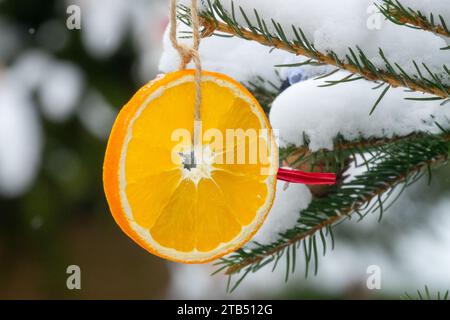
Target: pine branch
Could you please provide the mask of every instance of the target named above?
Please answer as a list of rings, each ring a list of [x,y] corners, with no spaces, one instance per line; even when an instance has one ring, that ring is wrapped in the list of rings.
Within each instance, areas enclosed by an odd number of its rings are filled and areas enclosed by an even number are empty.
[[[406,292],[402,298],[405,300],[448,300],[450,291],[448,290],[444,292],[437,291],[435,295],[431,294],[429,289],[426,285],[425,288],[424,293],[419,290],[417,290],[417,295],[416,297],[412,297],[411,295]]]
[[[352,73],[352,75],[338,81],[333,81],[330,85],[362,79],[386,83],[390,87],[403,87],[414,91],[431,94],[440,99],[446,100],[450,98],[450,87],[443,82],[443,77],[450,77],[450,71],[444,64],[441,76],[432,72],[429,67],[424,64],[419,68],[418,64],[413,61],[418,75],[411,75],[407,73],[397,64],[389,61],[382,50],[378,52],[385,65],[385,70],[376,67],[368,58],[360,48],[350,49],[345,61],[341,59],[333,51],[326,53],[319,52],[309,41],[302,30],[295,26],[291,26],[296,39],[288,40],[281,24],[273,20],[271,22],[278,34],[273,34],[268,31],[267,22],[254,10],[254,16],[259,25],[253,25],[250,21],[249,16],[243,9],[239,8],[241,14],[245,19],[247,23],[246,27],[240,25],[235,19],[236,15],[234,6],[231,14],[226,12],[219,0],[208,0],[209,9],[201,13],[201,21],[204,28],[203,37],[211,36],[214,32],[219,32],[255,41],[266,46],[279,49],[309,58],[315,63],[332,65]],[[187,24],[190,24],[190,9],[180,5],[180,19]]]
[[[269,114],[270,108],[272,103],[275,99],[279,93],[281,89],[281,85],[278,85],[260,77],[259,77],[253,81],[249,81],[244,84],[252,93],[258,101],[263,108],[266,113]],[[282,82],[280,77],[277,71],[275,71],[280,83]]]
[[[308,137],[304,137],[304,146],[299,147],[295,146],[290,146],[280,149],[280,160],[284,162],[291,167],[298,167],[304,164],[310,164],[309,171],[315,171],[317,164],[321,165],[323,170],[338,172],[341,168],[341,164],[345,163],[345,159],[351,158],[356,160],[357,156],[364,159],[366,153],[371,155],[370,163],[366,158],[364,165],[368,165],[384,154],[384,150],[396,144],[402,144],[424,138],[430,134],[422,133],[413,133],[406,136],[397,136],[390,138],[382,138],[358,139],[350,141],[346,140],[340,136],[336,137],[333,144],[334,146],[332,150],[325,149],[310,153]],[[443,130],[443,133],[435,137],[443,142],[450,142],[450,132]],[[333,164],[338,166],[333,167]]]
[[[280,161],[286,166],[293,168],[298,168],[313,172],[316,171],[339,172],[346,167],[349,159],[354,160],[359,156],[364,159],[366,154],[370,154],[370,161],[366,159],[365,164],[366,166],[377,159],[378,156],[382,155],[385,148],[397,143],[404,143],[407,141],[411,141],[422,138],[428,134],[421,133],[415,133],[402,137],[398,136],[390,138],[373,138],[367,139],[361,138],[349,141],[341,136],[335,138],[333,144],[333,149],[322,149],[311,153],[309,146],[310,142],[307,135],[303,135],[302,146],[290,145],[280,148],[279,153]],[[441,141],[450,141],[450,133],[444,132],[440,137]],[[309,166],[305,169],[305,165]]]
[[[427,31],[446,37],[450,37],[450,31],[445,20],[442,15],[438,15],[436,19],[435,14],[430,13],[428,17],[418,10],[408,7],[404,7],[399,0],[383,0],[384,4],[382,5],[377,5],[383,15],[392,22],[399,25],[406,25],[413,28]]]
[[[305,256],[306,274],[310,264],[314,262],[316,273],[318,264],[317,241],[321,241],[325,253],[327,244],[325,238],[330,236],[334,242],[332,231],[335,225],[356,213],[362,220],[368,213],[379,210],[380,218],[385,210],[384,206],[397,187],[405,188],[413,183],[430,170],[424,170],[448,160],[448,144],[433,136],[428,135],[402,143],[396,143],[389,147],[383,149],[384,155],[380,163],[374,163],[371,169],[337,189],[325,198],[315,199],[306,210],[302,212],[297,225],[280,236],[280,240],[268,245],[258,245],[255,249],[249,250],[242,249],[219,261],[220,270],[226,269],[225,273],[230,275],[238,273],[242,270],[245,276],[251,272],[255,272],[270,263],[274,263],[274,267],[284,254],[287,258],[288,265],[287,269],[294,269],[293,262],[293,252],[303,244],[303,252]]]

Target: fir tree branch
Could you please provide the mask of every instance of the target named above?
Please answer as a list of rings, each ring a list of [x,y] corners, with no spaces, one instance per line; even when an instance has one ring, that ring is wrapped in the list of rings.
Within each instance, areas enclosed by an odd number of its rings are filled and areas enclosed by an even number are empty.
[[[244,84],[252,93],[261,105],[266,113],[269,114],[270,108],[272,103],[275,99],[279,93],[281,89],[281,84],[279,85],[273,83],[265,79],[258,77],[253,81],[249,81]],[[282,82],[278,72],[275,71],[280,83]]]
[[[399,0],[383,0],[384,4],[382,5],[377,5],[383,15],[392,22],[401,25],[406,25],[417,29],[421,29],[427,31],[446,37],[450,37],[450,31],[444,18],[440,14],[436,17],[432,12],[428,17],[418,10],[408,7],[403,6]]]
[[[339,171],[340,167],[333,168],[332,164],[341,164],[349,157],[355,159],[357,154],[363,158],[366,153],[372,153],[372,161],[376,159],[375,154],[382,154],[383,150],[395,144],[400,144],[411,141],[422,139],[429,134],[423,133],[413,133],[406,136],[397,136],[390,138],[380,138],[360,139],[349,141],[341,137],[335,138],[333,150],[329,150],[325,149],[314,152],[310,152],[308,138],[304,136],[304,146],[299,147],[295,146],[290,146],[280,149],[280,160],[284,161],[289,167],[298,167],[307,162],[310,166],[309,170],[314,172],[317,163],[321,164],[326,171]],[[441,142],[450,142],[450,132],[445,131],[441,134],[436,136]]]
[[[398,187],[405,188],[413,183],[429,170],[424,170],[448,160],[448,142],[443,142],[433,136],[428,135],[417,139],[395,144],[382,150],[386,155],[381,159],[381,163],[377,163],[365,173],[346,183],[325,198],[315,199],[306,210],[302,212],[296,226],[282,234],[277,242],[267,245],[258,245],[255,249],[249,250],[242,249],[219,261],[220,269],[229,275],[238,273],[243,270],[245,276],[250,272],[255,272],[271,262],[275,265],[283,255],[292,255],[293,247],[298,248],[302,243],[305,256],[306,273],[312,260],[317,270],[318,258],[316,241],[321,240],[325,251],[326,243],[324,239],[326,232],[333,239],[332,230],[335,225],[356,213],[361,219],[369,213],[380,209],[380,218],[383,214],[385,202],[393,195],[393,190]],[[292,263],[293,256],[289,261]]]
[[[256,263],[262,260],[265,256],[269,256],[273,255],[289,246],[290,246],[315,234],[320,230],[332,225],[364,207],[365,205],[383,194],[393,188],[397,185],[406,181],[408,176],[409,175],[400,175],[394,180],[388,183],[383,184],[382,186],[374,190],[372,194],[363,199],[363,201],[353,203],[346,208],[344,208],[340,211],[339,215],[335,215],[315,226],[308,231],[297,236],[265,253],[265,255],[260,255],[256,257],[243,260],[239,263],[229,267],[226,271],[226,274],[233,274],[248,266]],[[437,164],[446,160],[448,157],[443,155],[437,159],[433,159],[411,168],[410,174],[416,173],[425,167]]]
[[[201,17],[201,22],[204,28],[203,36],[206,37],[218,32],[243,38],[243,39],[255,41],[266,46],[279,49],[309,58],[315,63],[332,65],[358,76],[352,76],[329,84],[331,85],[361,79],[384,82],[391,87],[403,87],[414,91],[431,94],[441,99],[450,99],[450,87],[442,81],[443,75],[450,76],[450,70],[443,65],[442,75],[434,74],[427,65],[419,65],[413,61],[418,75],[411,75],[407,73],[397,64],[389,61],[380,48],[379,54],[385,65],[385,70],[376,67],[368,58],[360,48],[353,49],[349,48],[349,53],[345,60],[340,59],[335,52],[322,53],[315,49],[314,45],[310,43],[301,29],[295,26],[291,26],[297,38],[289,41],[280,23],[271,19],[271,23],[277,31],[276,35],[268,31],[267,23],[255,9],[254,13],[259,25],[253,25],[250,21],[249,16],[243,9],[239,8],[241,14],[247,22],[246,27],[240,25],[235,18],[236,12],[227,13],[218,0],[208,0],[209,6],[208,10],[200,13]],[[190,9],[180,5],[180,19],[187,24],[190,25]]]

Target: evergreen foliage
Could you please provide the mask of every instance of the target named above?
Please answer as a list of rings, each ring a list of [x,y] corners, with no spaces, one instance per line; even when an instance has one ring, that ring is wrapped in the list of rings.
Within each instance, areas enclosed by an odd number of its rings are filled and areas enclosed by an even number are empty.
[[[217,272],[224,272],[237,280],[229,283],[229,290],[233,291],[249,273],[253,273],[268,265],[275,269],[282,258],[286,260],[286,282],[298,263],[298,251],[302,252],[305,276],[318,271],[320,257],[335,246],[333,230],[337,225],[352,218],[362,219],[371,213],[378,213],[380,218],[405,189],[425,175],[431,180],[433,168],[447,162],[449,151],[450,133],[436,123],[442,132],[436,135],[420,133],[407,136],[382,139],[361,139],[346,142],[342,137],[336,137],[333,151],[323,150],[308,153],[308,138],[304,137],[304,151],[292,146],[280,150],[281,161],[288,161],[292,167],[308,165],[313,172],[317,167],[338,173],[341,178],[337,185],[327,190],[325,195],[315,198],[306,210],[302,211],[296,224],[279,236],[278,240],[268,245],[256,244],[252,249],[241,249],[217,262]],[[417,74],[406,73],[395,61],[388,60],[381,47],[379,53],[385,64],[384,69],[377,68],[360,47],[348,48],[349,53],[343,60],[334,52],[319,52],[302,31],[301,23],[291,26],[295,39],[289,39],[280,23],[269,17],[262,17],[256,9],[252,12],[246,12],[243,8],[232,6],[231,12],[226,11],[219,0],[207,0],[207,11],[200,12],[203,28],[203,36],[234,36],[258,42],[263,45],[287,51],[308,58],[306,62],[283,66],[292,67],[308,64],[317,65],[328,64],[336,67],[335,71],[320,78],[324,78],[341,70],[350,71],[350,75],[338,81],[329,81],[328,86],[363,79],[375,82],[376,88],[380,90],[379,100],[374,101],[373,111],[391,87],[403,87],[407,90],[431,94],[422,100],[440,100],[443,105],[450,101],[450,87],[445,83],[443,75],[450,76],[450,69],[444,64],[440,73],[433,73],[427,65],[413,61]],[[406,8],[397,0],[384,0],[384,4],[378,8],[388,20],[404,26],[432,32],[445,37],[450,36],[446,21],[440,14],[425,15],[413,8]],[[268,111],[277,93],[276,85],[273,91],[251,82],[249,87]],[[365,166],[365,171],[350,181],[345,181],[345,173],[351,164],[357,167]],[[189,25],[191,21],[189,7],[180,5],[178,19]],[[244,17],[246,25],[238,24],[236,17],[237,12]],[[272,25],[276,33],[269,32],[268,25]],[[257,24],[252,23],[249,17],[255,18]]]

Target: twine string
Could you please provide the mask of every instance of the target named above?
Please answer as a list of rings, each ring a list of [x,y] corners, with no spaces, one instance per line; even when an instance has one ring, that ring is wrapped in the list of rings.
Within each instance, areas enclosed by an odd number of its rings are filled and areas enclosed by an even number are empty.
[[[191,0],[191,20],[193,39],[193,45],[190,47],[185,44],[179,42],[177,36],[177,0],[170,0],[170,39],[173,46],[177,51],[180,57],[180,61],[179,70],[185,70],[188,64],[193,61],[195,65],[195,98],[194,121],[194,138],[193,136],[194,147],[200,145],[201,141],[201,101],[202,97],[201,92],[201,77],[202,69],[199,49],[201,37],[200,32],[200,22],[198,13],[197,0]]]

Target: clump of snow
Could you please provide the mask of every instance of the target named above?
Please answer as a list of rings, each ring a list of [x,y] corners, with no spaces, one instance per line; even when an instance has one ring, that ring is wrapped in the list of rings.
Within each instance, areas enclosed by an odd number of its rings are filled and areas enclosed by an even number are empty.
[[[279,95],[273,103],[270,115],[270,120],[273,127],[279,130],[281,148],[287,145],[302,145],[304,133],[310,140],[310,150],[333,149],[333,139],[340,134],[346,139],[351,140],[362,138],[403,136],[416,132],[441,133],[440,129],[436,126],[436,122],[445,127],[450,127],[450,106],[441,106],[439,101],[411,101],[403,99],[409,97],[422,98],[428,96],[422,94],[405,92],[401,89],[391,89],[385,96],[371,116],[369,112],[380,94],[381,90],[372,90],[374,83],[364,80],[328,87],[317,87],[329,80],[338,80],[349,74],[340,70],[335,74],[322,80],[316,80],[312,79],[295,84]]]
[[[63,121],[69,117],[73,112],[82,93],[84,80],[81,72],[78,67],[73,64],[66,62],[55,62],[50,64],[46,73],[46,77],[42,81],[39,86],[39,91],[38,91],[43,113],[48,119],[57,122]]]
[[[76,107],[83,90],[83,86],[84,80],[82,71],[75,65],[71,63],[57,60],[53,57],[44,51],[38,50],[31,50],[18,57],[13,65],[7,71],[7,77],[25,92],[31,94],[37,91],[43,114],[51,121],[62,121],[71,115]]]
[[[223,281],[214,281],[210,275],[215,270],[209,265],[187,265],[175,263],[169,263],[169,269],[171,273],[170,284],[168,291],[168,297],[171,299],[204,299],[206,296],[209,299],[218,299],[222,297],[224,285]]]
[[[40,121],[34,96],[36,92],[42,107],[42,113],[52,121],[62,121],[72,114],[82,93],[83,87],[83,74],[76,66],[66,62],[59,61],[44,51],[38,50],[30,50],[17,58],[12,65],[5,69],[0,78],[0,194],[11,197],[16,197],[27,191],[38,172],[41,159],[42,145],[42,135]]]
[[[129,19],[128,3],[124,0],[97,0],[95,1],[79,1],[82,5],[82,29],[82,38],[86,48],[93,56],[100,58],[108,57],[116,51],[121,44],[127,30]]]
[[[30,97],[24,89],[9,79],[3,79],[0,83],[0,194],[7,197],[14,197],[19,195],[26,191],[36,176],[40,162],[42,145],[41,127],[36,113]]]
[[[276,195],[273,206],[260,230],[255,235],[252,240],[261,244],[269,244],[279,239],[279,234],[284,232],[293,227],[300,217],[300,212],[308,207],[312,200],[312,194],[306,186],[301,184],[289,184],[286,190],[285,185],[287,183],[280,181],[277,184]],[[250,243],[249,246],[254,245]]]

